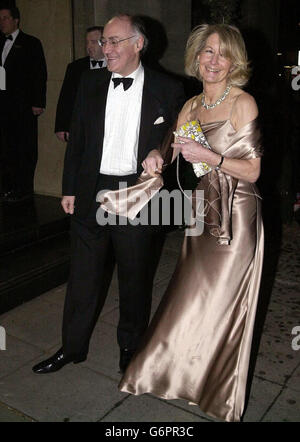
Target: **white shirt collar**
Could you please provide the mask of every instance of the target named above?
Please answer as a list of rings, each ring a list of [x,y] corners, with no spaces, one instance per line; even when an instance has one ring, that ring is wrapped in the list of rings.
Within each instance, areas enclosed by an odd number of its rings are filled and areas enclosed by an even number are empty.
[[[9,35],[11,35],[13,39],[13,43],[14,42],[18,35],[20,31],[19,27],[17,30],[16,30],[11,34]]]
[[[103,61],[101,62],[105,63],[105,58],[99,59],[101,60],[95,60],[94,58],[90,57],[90,61]]]
[[[111,79],[116,78],[125,78],[129,77],[134,79],[135,80],[139,78],[142,74],[144,71],[144,69],[140,61],[138,68],[135,71],[128,75],[124,77],[121,75],[117,73],[113,73]]]

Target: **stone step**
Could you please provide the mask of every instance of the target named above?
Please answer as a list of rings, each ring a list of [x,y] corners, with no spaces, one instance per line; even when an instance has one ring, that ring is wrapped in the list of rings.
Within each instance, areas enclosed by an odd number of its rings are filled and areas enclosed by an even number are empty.
[[[60,204],[60,198],[40,195],[35,195],[32,199],[24,201],[20,203],[0,203],[0,256],[46,238],[69,230],[69,217],[64,214]]]
[[[61,209],[59,198],[36,195],[32,200],[13,204],[1,203],[0,209],[0,314],[5,312],[65,282],[68,278],[70,254],[69,219]]]

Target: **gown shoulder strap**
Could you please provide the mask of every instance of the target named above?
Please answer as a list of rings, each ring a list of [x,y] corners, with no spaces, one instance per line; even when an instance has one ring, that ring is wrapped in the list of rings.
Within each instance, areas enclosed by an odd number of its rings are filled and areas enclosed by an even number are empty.
[[[193,108],[194,108],[194,104],[198,97],[198,95],[197,95],[194,97],[193,98],[191,102],[190,112],[192,112]]]
[[[232,107],[230,113],[229,120],[231,121],[232,116],[234,108],[235,108],[236,104],[237,101],[241,94],[239,94],[235,96],[233,102]]]

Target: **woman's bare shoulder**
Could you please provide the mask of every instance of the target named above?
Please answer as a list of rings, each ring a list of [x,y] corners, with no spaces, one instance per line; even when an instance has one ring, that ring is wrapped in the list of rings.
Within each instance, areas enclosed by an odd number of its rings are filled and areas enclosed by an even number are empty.
[[[232,112],[231,121],[236,130],[238,130],[254,119],[258,116],[258,108],[255,100],[253,96],[246,92],[238,88],[237,87],[235,91],[236,97],[234,103]]]

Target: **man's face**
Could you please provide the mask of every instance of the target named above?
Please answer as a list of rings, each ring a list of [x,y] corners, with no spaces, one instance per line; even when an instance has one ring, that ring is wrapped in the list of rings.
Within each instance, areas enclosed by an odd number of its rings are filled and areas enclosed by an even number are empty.
[[[139,64],[140,58],[140,51],[143,45],[143,41],[142,37],[138,37],[132,29],[130,21],[124,17],[122,19],[115,17],[106,24],[103,34],[103,39],[106,43],[103,48],[103,52],[107,62],[107,69],[112,72],[120,74],[122,76],[127,76],[136,70]],[[123,40],[114,46],[111,41]]]
[[[7,35],[12,34],[16,29],[17,31],[18,27],[19,20],[12,17],[10,11],[6,9],[1,9],[0,12],[0,29],[3,34]]]
[[[86,48],[88,55],[92,58],[96,60],[99,60],[103,58],[103,52],[101,46],[99,45],[99,41],[102,36],[101,32],[96,30],[94,31],[88,32],[86,36]]]

